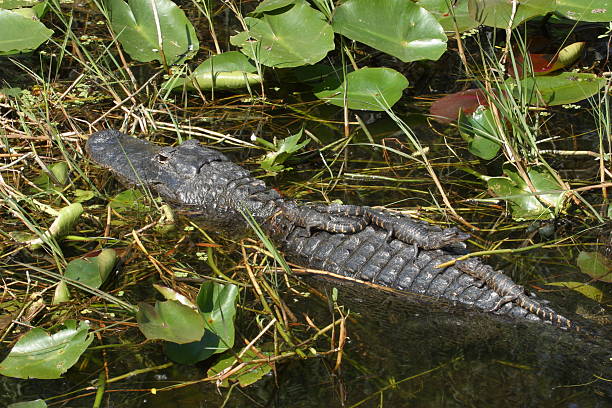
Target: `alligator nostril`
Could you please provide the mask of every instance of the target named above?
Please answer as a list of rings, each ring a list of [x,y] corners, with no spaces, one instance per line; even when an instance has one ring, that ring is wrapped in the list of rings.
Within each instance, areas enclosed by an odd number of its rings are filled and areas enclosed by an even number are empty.
[[[169,156],[167,156],[161,153],[160,152],[157,156],[157,160],[161,163],[166,163],[169,158]]]

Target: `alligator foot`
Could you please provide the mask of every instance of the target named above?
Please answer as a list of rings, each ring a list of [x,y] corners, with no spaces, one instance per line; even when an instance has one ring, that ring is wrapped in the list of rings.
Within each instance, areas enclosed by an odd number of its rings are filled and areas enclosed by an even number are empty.
[[[326,231],[332,233],[355,233],[361,231],[366,227],[368,223],[366,219],[321,211],[318,206],[299,206],[292,202],[281,205],[283,215],[298,226],[305,228],[309,237],[314,229]]]

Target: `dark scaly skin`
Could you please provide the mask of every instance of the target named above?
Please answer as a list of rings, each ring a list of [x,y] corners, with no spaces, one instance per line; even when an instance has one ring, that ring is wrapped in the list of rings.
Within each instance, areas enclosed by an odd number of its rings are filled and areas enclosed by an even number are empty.
[[[431,298],[438,298],[496,314],[531,320],[543,320],[565,328],[574,327],[570,321],[543,305],[534,297],[529,297],[522,288],[501,272],[497,272],[476,258],[457,262],[457,266],[436,268],[440,264],[459,258],[466,235],[455,229],[443,230],[425,223],[367,207],[332,205],[303,205],[284,199],[274,190],[267,188],[263,182],[252,177],[248,171],[230,161],[222,154],[190,140],[177,147],[161,147],[108,129],[91,135],[86,148],[92,160],[109,169],[126,182],[155,191],[171,204],[199,217],[203,224],[227,235],[236,236],[248,232],[249,227],[242,214],[248,211],[280,248],[288,260],[312,269],[320,269],[339,275]],[[427,242],[428,233],[436,238]]]

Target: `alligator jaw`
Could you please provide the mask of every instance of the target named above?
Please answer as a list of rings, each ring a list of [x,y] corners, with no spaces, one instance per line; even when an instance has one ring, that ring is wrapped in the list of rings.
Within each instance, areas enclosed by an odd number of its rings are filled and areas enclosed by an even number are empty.
[[[149,142],[131,137],[115,130],[104,130],[95,133],[90,136],[86,146],[86,149],[89,155],[96,163],[109,169],[131,185],[145,185],[155,182],[159,171],[155,158],[159,153],[162,148]]]

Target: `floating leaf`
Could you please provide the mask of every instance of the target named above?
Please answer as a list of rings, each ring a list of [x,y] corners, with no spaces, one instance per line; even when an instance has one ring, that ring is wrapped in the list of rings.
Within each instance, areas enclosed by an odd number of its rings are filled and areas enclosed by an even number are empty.
[[[436,121],[443,123],[449,123],[458,119],[460,111],[467,115],[471,115],[480,106],[489,106],[488,100],[483,90],[479,89],[467,89],[469,90],[462,91],[447,95],[435,101],[430,108],[430,113]]]
[[[390,68],[363,68],[347,74],[345,80],[341,84],[337,77],[331,76],[320,85],[315,91],[316,97],[337,106],[344,106],[344,95],[346,86],[346,103],[349,109],[384,111],[386,106],[393,106],[401,97],[404,89],[408,88],[408,80],[400,73]]]
[[[602,22],[607,23],[612,21],[612,2],[609,0],[556,0],[556,7],[555,11],[567,18],[579,21],[590,22]]]
[[[294,3],[296,0],[264,0],[259,4],[253,12],[253,14],[261,14],[266,12],[270,12],[281,8],[286,7]]]
[[[516,3],[517,7],[515,12],[513,12],[513,2],[506,0],[468,0],[468,7],[470,14],[474,19],[482,24],[493,27],[502,28],[507,28],[510,22],[512,16],[513,16],[511,28],[515,28],[524,21],[535,16],[544,15],[555,10],[555,0],[522,0]]]
[[[537,193],[532,192],[518,173],[511,165],[504,165],[504,173],[507,177],[492,177],[487,180],[488,188],[492,190],[499,198],[507,201],[514,219],[520,220],[529,219],[550,219],[554,217],[554,213],[552,209],[561,209],[565,202],[565,195],[562,189],[553,176],[549,174],[545,168],[538,166],[534,166],[526,171]],[[543,201],[548,205],[546,206],[541,202]]]
[[[468,143],[468,150],[473,154],[485,160],[491,160],[497,155],[501,147],[501,142],[497,136],[497,127],[491,109],[482,106],[471,115],[464,115],[460,113],[458,122],[460,134]]]
[[[456,23],[457,31],[460,33],[470,30],[480,25],[469,13],[468,6],[468,0],[455,0],[451,1],[447,0],[416,0],[416,3],[431,13],[437,20],[446,32],[455,33],[455,25]]]
[[[580,293],[585,296],[599,303],[603,302],[603,292],[597,288],[587,284],[580,282],[569,281],[565,282],[550,282],[546,285],[554,286],[565,287]]]
[[[194,310],[198,310],[196,305],[193,303],[183,295],[174,290],[170,288],[155,284],[153,284],[154,288],[166,299],[176,301],[184,305],[189,307]]]
[[[83,211],[83,206],[79,203],[75,203],[61,209],[57,217],[47,231],[43,233],[42,237],[31,240],[27,244],[31,246],[35,246],[40,245],[44,242],[52,238],[58,239],[66,234],[71,230]]]
[[[147,339],[161,339],[181,344],[197,341],[203,337],[205,324],[203,317],[196,311],[176,301],[167,301],[163,302],[156,302],[155,307],[141,302],[137,314],[138,327]]]
[[[245,387],[255,382],[271,371],[272,367],[269,363],[261,363],[259,364],[247,365],[241,369],[233,373],[230,377],[224,378],[220,385],[225,387],[229,386],[230,381],[234,382],[238,381],[241,387]],[[251,350],[247,350],[239,361],[233,353],[224,355],[217,363],[208,370],[207,375],[212,376],[220,374],[229,368],[236,364],[244,362],[245,363],[262,357],[256,354]],[[262,353],[264,358],[270,356],[272,353]]]
[[[261,168],[273,175],[286,169],[283,164],[289,157],[309,144],[310,140],[309,138],[300,143],[299,142],[303,135],[303,129],[296,134],[284,139],[279,142],[275,142],[272,146],[273,150],[267,154],[265,159],[261,163]]]
[[[206,359],[213,355],[224,351],[233,346],[235,329],[234,324],[236,298],[238,294],[238,287],[230,284],[224,285],[212,281],[208,281],[201,286],[197,299],[197,304],[206,324],[206,331],[199,341],[186,344],[166,343],[165,348],[166,354],[174,361],[185,364],[192,364]]]
[[[107,248],[101,251],[98,256],[81,259],[75,259],[67,264],[64,277],[80,282],[93,288],[100,288],[114,267],[117,259],[116,252],[112,249]]]
[[[25,379],[29,378],[50,379],[58,378],[77,362],[79,358],[93,340],[93,334],[88,333],[89,327],[88,323],[84,321],[79,322],[78,326],[76,320],[68,320],[62,325],[66,328],[57,331],[52,335],[40,328],[34,328],[19,339],[6,358],[0,364],[0,374],[7,376]]]
[[[112,28],[122,46],[133,59],[143,62],[157,60],[168,65],[180,63],[192,57],[199,50],[199,43],[194,28],[181,9],[169,0],[128,0],[128,4],[122,0],[107,0],[106,3],[110,11]],[[160,37],[162,41],[161,46],[159,42]]]
[[[161,86],[165,89],[172,89],[179,90],[183,88],[208,90],[213,89],[229,89],[244,88],[261,82],[261,76],[256,73],[257,69],[245,55],[237,51],[230,51],[218,55],[214,55],[202,63],[187,77],[179,77],[173,78],[166,82]]]
[[[511,77],[522,77],[523,70],[532,71],[535,76],[546,75],[550,73],[567,67],[573,64],[582,54],[587,42],[576,42],[565,47],[555,54],[539,54],[529,53],[528,56],[530,63],[529,67],[525,66],[524,57],[521,55],[516,56],[515,63],[518,75],[514,75],[514,66],[509,61],[508,66],[508,72]]]
[[[118,194],[110,200],[109,205],[112,208],[118,211],[128,209],[144,210],[146,207],[143,203],[143,199],[144,197],[141,191],[132,189],[128,189]]]
[[[582,273],[586,274],[592,278],[603,282],[612,283],[612,260],[597,252],[591,252],[581,251],[577,259],[577,264]]]
[[[70,300],[70,293],[67,284],[65,280],[60,280],[62,281],[59,281],[55,289],[53,298],[52,303],[53,305],[57,305],[61,303],[66,302]]]
[[[35,49],[50,38],[53,32],[38,21],[26,17],[12,11],[0,9],[0,53],[13,53],[26,51]]]
[[[7,10],[25,7],[31,7],[36,4],[39,3],[39,0],[0,0],[0,9],[4,9]]]
[[[530,105],[559,105],[577,102],[597,94],[605,85],[607,79],[588,73],[580,73],[564,72],[555,75],[536,77],[528,77],[517,81],[511,78],[506,80],[506,84],[512,91],[512,95],[516,98],[525,98]]]
[[[400,0],[348,0],[336,8],[332,24],[334,31],[347,37],[352,40],[361,42],[396,57],[405,62],[427,59],[436,60],[445,52],[447,38],[443,29],[434,17],[425,9],[410,1]]]
[[[7,408],[47,408],[47,405],[45,401],[40,399],[39,399],[31,401],[14,403],[9,405]]]
[[[293,67],[316,63],[325,57],[329,51],[334,50],[333,31],[322,13],[314,9],[304,0],[295,0],[294,6],[269,13],[264,13],[261,18],[246,17],[245,22],[249,29],[230,38],[231,44],[240,47],[242,52],[262,65],[279,68]]]
[[[75,189],[74,192],[74,197],[75,195],[74,201],[78,203],[81,203],[89,200],[93,198],[94,198],[95,194],[91,190],[87,190]]]
[[[51,178],[48,173],[44,172],[33,180],[34,184],[44,190],[53,189],[55,185],[62,187],[66,185],[68,181],[69,167],[66,162],[58,162],[47,167],[50,172],[52,176]]]

